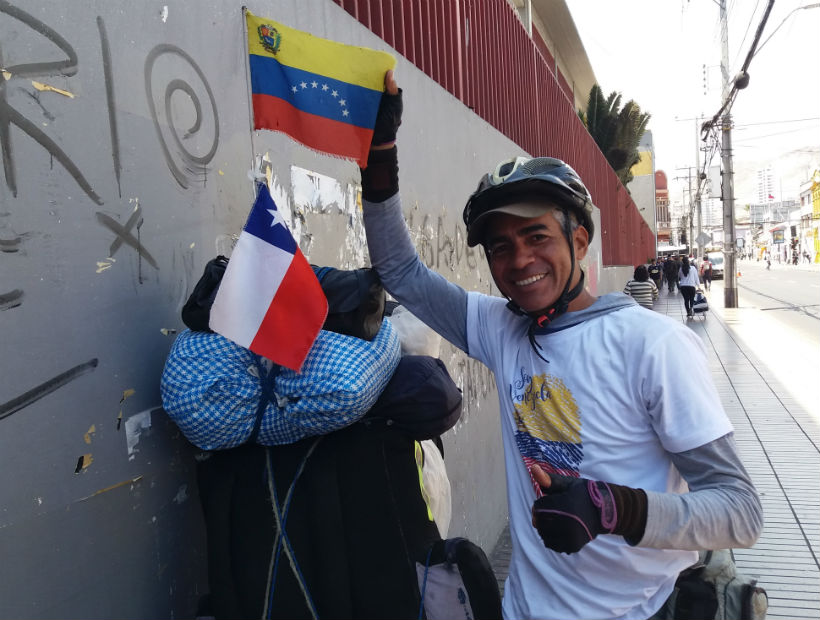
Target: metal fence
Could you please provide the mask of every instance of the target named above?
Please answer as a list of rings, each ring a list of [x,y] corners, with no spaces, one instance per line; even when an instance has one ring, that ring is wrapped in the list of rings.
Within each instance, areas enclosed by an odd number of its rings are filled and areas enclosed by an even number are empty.
[[[578,117],[573,104],[571,87],[558,69],[551,54],[540,37],[530,38],[514,10],[505,0],[333,0],[485,120],[531,154],[557,156],[572,165],[583,178],[601,212],[603,265],[636,265],[655,254],[655,240],[651,230]]]

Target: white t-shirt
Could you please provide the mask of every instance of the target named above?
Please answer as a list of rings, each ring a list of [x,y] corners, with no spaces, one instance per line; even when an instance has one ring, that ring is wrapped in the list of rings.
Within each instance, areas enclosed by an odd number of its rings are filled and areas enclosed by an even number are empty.
[[[619,536],[599,536],[576,554],[564,555],[546,549],[531,522],[531,507],[536,497],[536,489],[528,468],[536,462],[546,471],[601,480],[657,492],[686,492],[686,486],[667,454],[693,449],[716,439],[733,430],[709,376],[703,345],[688,327],[633,304],[550,334],[536,337],[549,364],[538,357],[527,340],[527,320],[510,313],[502,299],[469,292],[467,330],[469,353],[494,370],[500,399],[502,432],[505,452],[511,532],[513,551],[503,608],[505,618],[593,618],[644,619],[654,614],[671,592],[679,572],[696,561],[696,552],[631,547]]]

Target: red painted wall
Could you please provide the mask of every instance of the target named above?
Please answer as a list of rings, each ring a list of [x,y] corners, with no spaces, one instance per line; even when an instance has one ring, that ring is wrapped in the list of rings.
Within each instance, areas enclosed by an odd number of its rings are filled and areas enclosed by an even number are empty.
[[[601,214],[603,265],[638,265],[655,253],[654,237],[624,188],[577,116],[568,82],[556,69],[552,56],[540,38],[535,42],[528,36],[514,10],[505,0],[333,0],[481,117],[531,154],[559,157],[571,164],[583,178]]]

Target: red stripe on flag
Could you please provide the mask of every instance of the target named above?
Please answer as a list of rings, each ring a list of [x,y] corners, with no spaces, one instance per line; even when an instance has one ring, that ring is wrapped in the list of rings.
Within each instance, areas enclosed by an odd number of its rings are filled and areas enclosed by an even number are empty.
[[[281,99],[269,95],[252,94],[255,129],[269,129],[283,132],[308,147],[335,155],[356,160],[360,167],[366,167],[373,130],[359,127],[302,111]]]
[[[299,371],[326,318],[328,309],[326,299],[319,283],[311,267],[301,252],[298,249],[250,346],[250,350],[292,370]]]

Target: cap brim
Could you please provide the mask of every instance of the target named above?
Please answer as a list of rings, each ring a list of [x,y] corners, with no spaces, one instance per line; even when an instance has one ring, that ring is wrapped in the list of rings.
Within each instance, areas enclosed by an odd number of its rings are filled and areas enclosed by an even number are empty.
[[[471,227],[467,242],[470,247],[474,246],[482,241],[486,224],[491,216],[502,213],[511,215],[525,219],[540,217],[557,207],[555,205],[541,204],[520,204],[515,204],[500,206],[484,213],[476,219]]]

